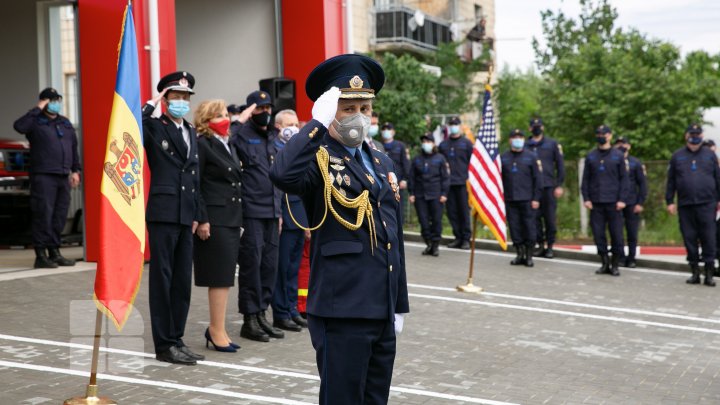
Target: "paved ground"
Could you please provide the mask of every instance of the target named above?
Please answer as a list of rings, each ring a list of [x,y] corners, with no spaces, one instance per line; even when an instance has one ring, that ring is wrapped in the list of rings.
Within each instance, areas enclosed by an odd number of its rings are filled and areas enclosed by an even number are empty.
[[[624,270],[621,278],[594,275],[595,264],[571,261],[537,259],[533,270],[508,266],[510,255],[491,252],[478,252],[475,282],[486,290],[481,296],[454,292],[454,286],[465,281],[469,256],[468,252],[444,249],[439,258],[421,257],[419,244],[406,244],[412,312],[399,339],[391,404],[720,404],[720,332],[720,288],[685,285],[686,274],[648,269]],[[207,320],[207,299],[205,289],[195,288],[185,342],[209,358],[195,367],[182,367],[156,362],[151,355],[146,276],[136,303],[138,308],[121,335],[110,328],[109,348],[102,353],[100,392],[123,404],[219,404],[316,403],[318,383],[308,332],[289,334],[286,339],[263,344],[236,338],[242,349],[234,355],[205,350],[202,336]],[[94,318],[92,302],[93,265],[86,265],[83,270],[65,273],[54,271],[0,271],[0,380],[2,404],[59,404],[63,399],[84,393]],[[231,334],[237,335],[241,322],[230,306]]]

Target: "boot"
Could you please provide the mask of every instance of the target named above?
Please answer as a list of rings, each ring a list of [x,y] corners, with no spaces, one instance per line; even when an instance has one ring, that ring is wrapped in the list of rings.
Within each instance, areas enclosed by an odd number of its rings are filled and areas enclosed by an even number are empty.
[[[540,257],[544,255],[545,252],[544,245],[541,243],[536,246],[532,252],[532,256],[536,257]]]
[[[637,266],[637,264],[634,258],[630,257],[627,257],[625,260],[625,267],[632,268],[636,268]]]
[[[544,252],[544,257],[550,259],[554,258],[553,246],[552,244],[548,244],[548,245]]]
[[[428,255],[431,253],[431,249],[432,243],[429,239],[425,239],[426,247],[422,253],[422,255]]]
[[[58,248],[48,248],[49,255],[49,259],[54,262],[59,266],[75,266],[75,260],[68,259],[62,256]]]
[[[709,262],[705,264],[705,276],[704,285],[712,287],[716,287],[716,283],[713,281],[713,277],[715,270],[714,266],[714,262]]]
[[[607,253],[600,255],[602,263],[601,267],[597,269],[595,273],[598,274],[605,274],[609,273],[609,258]]]
[[[613,276],[620,276],[619,267],[619,256],[615,254],[613,254],[611,259],[611,263],[610,274]]]
[[[259,325],[256,314],[245,314],[243,324],[241,328],[240,336],[244,338],[261,342],[269,342],[269,336],[263,330]]]
[[[452,248],[459,248],[461,245],[462,244],[462,240],[458,239],[455,239],[447,245],[447,247]]]
[[[517,245],[516,247],[515,245],[516,253],[516,258],[511,261],[510,264],[514,266],[519,265],[521,265],[525,264],[525,249],[526,249],[524,245]]]
[[[433,241],[431,244],[430,256],[431,255],[435,257],[439,256],[439,241]]]
[[[534,255],[530,254],[531,251],[533,246],[531,245],[526,245],[523,250],[524,256],[524,263],[526,267],[534,267],[533,256]]]
[[[697,263],[690,263],[691,273],[692,271],[692,276],[688,279],[686,281],[687,284],[699,284],[700,282],[700,271],[699,267]]]
[[[270,337],[278,339],[284,338],[284,333],[283,331],[272,326],[266,318],[265,311],[260,311],[257,315],[258,324],[263,331]]]
[[[36,257],[34,265],[34,268],[57,268],[58,264],[53,261],[48,257],[44,248],[35,248]]]
[[[460,245],[459,248],[463,250],[468,250],[471,248],[470,243],[468,240],[463,240]]]

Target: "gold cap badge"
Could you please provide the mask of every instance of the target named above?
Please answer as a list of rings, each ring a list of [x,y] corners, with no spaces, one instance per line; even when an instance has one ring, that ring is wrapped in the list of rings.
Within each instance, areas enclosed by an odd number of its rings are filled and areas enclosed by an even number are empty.
[[[260,93],[260,97],[261,99],[265,99],[267,97],[265,93]]]
[[[363,88],[363,84],[364,84],[363,80],[357,75],[355,75],[349,82],[351,88],[354,89],[358,89]]]

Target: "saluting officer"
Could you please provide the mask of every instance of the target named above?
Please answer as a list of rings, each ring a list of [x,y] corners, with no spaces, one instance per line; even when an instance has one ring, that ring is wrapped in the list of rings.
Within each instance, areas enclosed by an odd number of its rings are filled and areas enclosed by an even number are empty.
[[[337,56],[321,63],[310,74],[306,82],[307,96],[314,101],[313,119],[290,140],[279,154],[270,178],[284,191],[302,196],[310,225],[315,227],[312,236],[311,270],[307,310],[309,327],[321,381],[319,397],[320,404],[384,404],[388,401],[396,344],[396,335],[402,328],[402,314],[409,312],[405,267],[399,186],[393,163],[385,154],[371,149],[362,139],[369,128],[373,99],[384,83],[384,72],[377,62],[365,56],[351,54]]]
[[[635,257],[637,248],[640,219],[639,214],[644,210],[643,206],[647,197],[648,191],[645,172],[645,167],[638,158],[629,155],[629,151],[631,147],[629,140],[625,137],[619,137],[615,143],[615,147],[623,153],[625,158],[626,169],[628,173],[629,187],[628,198],[626,202],[626,206],[623,210],[623,216],[627,237],[628,254],[625,257],[623,264],[625,267],[634,268],[636,267]]]
[[[279,220],[281,216],[281,202],[282,192],[269,181],[270,169],[282,144],[277,138],[277,131],[270,126],[273,105],[270,95],[263,91],[254,91],[248,95],[246,100],[247,108],[251,113],[250,118],[231,139],[237,150],[244,169],[243,202],[242,206],[244,232],[240,242],[238,284],[238,307],[244,318],[240,336],[249,339],[268,343],[269,338],[284,338],[283,331],[272,326],[266,317],[266,311],[271,302],[276,281],[279,249]]]
[[[557,208],[557,198],[561,197],[564,191],[562,187],[565,175],[564,162],[562,147],[556,140],[545,136],[542,118],[532,118],[530,122],[531,137],[527,140],[529,149],[537,155],[542,164],[543,189],[536,221],[538,249],[534,252],[535,256],[542,256],[548,258],[554,258],[553,246],[556,240],[557,228],[556,212]]]
[[[449,166],[444,156],[438,152],[432,133],[428,133],[420,137],[422,152],[413,159],[408,183],[409,197],[409,202],[414,204],[421,227],[421,233],[427,248],[421,253],[425,255],[438,256],[442,230],[443,206],[446,202],[450,186],[450,179]]]
[[[511,261],[511,265],[524,265],[528,267],[534,267],[532,250],[535,243],[536,233],[536,211],[540,205],[540,200],[543,188],[542,164],[536,154],[524,148],[525,134],[519,129],[515,129],[509,133],[510,150],[501,155],[502,177],[507,218],[511,237],[517,253],[516,258]]]
[[[620,258],[624,247],[622,227],[622,215],[621,211],[625,208],[628,197],[629,184],[624,156],[620,151],[611,147],[612,133],[610,128],[606,125],[601,125],[596,130],[596,140],[599,146],[587,155],[582,180],[581,189],[585,207],[591,210],[591,227],[595,243],[603,265],[597,270],[595,274],[604,274],[608,273],[617,276],[621,275],[618,268]],[[610,261],[607,248],[606,227],[609,231],[612,247],[612,261]]]
[[[199,164],[196,131],[192,124],[183,118],[190,110],[190,99],[196,79],[189,73],[181,71],[165,75],[157,85],[158,95],[143,106],[143,140],[151,176],[150,188],[146,211],[146,216],[150,250],[149,299],[153,339],[157,359],[164,362],[192,365],[205,357],[192,352],[182,341],[190,303],[192,274],[193,238],[199,219]],[[160,101],[167,111],[158,119],[151,116]]]
[[[460,128],[461,120],[457,117],[453,117],[449,122],[449,138],[440,143],[439,148],[440,153],[444,155],[448,162],[451,171],[450,180],[450,189],[446,206],[448,217],[452,227],[455,238],[447,247],[469,249],[471,236],[467,188],[468,170],[469,164],[473,151],[473,143],[465,137]]]
[[[704,285],[715,286],[713,279],[716,244],[715,213],[720,207],[720,173],[717,156],[708,148],[702,148],[703,136],[702,127],[698,124],[691,124],[687,129],[685,134],[686,146],[674,152],[669,163],[667,179],[666,198],[668,212],[673,215],[679,212],[680,227],[687,253],[687,258],[693,274],[686,282],[690,284],[700,284],[698,240],[702,247],[702,259],[705,264],[705,276]],[[674,197],[677,192],[677,206],[674,202]]]
[[[30,178],[30,204],[32,215],[32,240],[36,255],[34,268],[56,268],[60,266],[75,266],[75,261],[62,256],[59,250],[61,242],[61,234],[65,226],[71,198],[70,189],[78,186],[80,182],[80,165],[78,151],[78,141],[74,128],[69,120],[60,114],[62,107],[62,96],[53,88],[46,88],[40,93],[38,105],[14,122],[14,129],[26,136],[30,144],[31,161],[29,170]]]

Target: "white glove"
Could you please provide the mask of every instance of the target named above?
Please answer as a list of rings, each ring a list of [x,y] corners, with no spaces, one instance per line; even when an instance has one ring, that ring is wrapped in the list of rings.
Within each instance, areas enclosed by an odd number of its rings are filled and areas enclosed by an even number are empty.
[[[394,313],[394,326],[396,335],[398,335],[402,332],[404,324],[404,314],[400,314],[396,313],[395,315]]]
[[[332,87],[321,95],[315,102],[312,109],[312,117],[321,123],[328,129],[330,125],[335,118],[338,106],[338,101],[341,93],[338,87]]]

